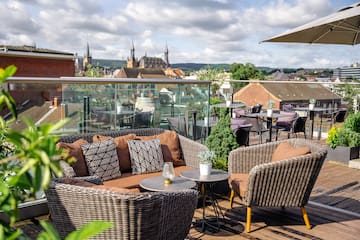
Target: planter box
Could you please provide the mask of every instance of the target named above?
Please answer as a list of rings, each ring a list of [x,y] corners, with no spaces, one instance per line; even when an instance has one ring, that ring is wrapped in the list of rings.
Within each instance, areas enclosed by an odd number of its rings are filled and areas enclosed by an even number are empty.
[[[50,212],[49,211],[46,198],[42,198],[44,199],[40,199],[19,204],[19,218],[18,220],[20,221],[37,217],[41,216],[46,215]],[[2,221],[9,222],[9,218],[6,214],[1,211],[0,212],[0,218]]]
[[[338,162],[343,163],[347,165],[351,159],[355,159],[359,158],[359,151],[360,147],[347,147],[339,146],[335,148],[332,148],[328,147],[327,160],[335,161]]]

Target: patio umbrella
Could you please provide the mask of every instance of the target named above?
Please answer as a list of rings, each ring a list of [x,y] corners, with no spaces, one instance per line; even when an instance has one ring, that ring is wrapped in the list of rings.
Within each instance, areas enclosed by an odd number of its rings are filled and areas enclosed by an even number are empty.
[[[343,44],[354,45],[360,43],[360,38],[359,34],[360,30],[360,2],[341,9],[334,13],[319,19],[310,22],[301,26],[297,27],[282,34],[263,41],[261,42],[286,42],[309,43],[334,44]]]

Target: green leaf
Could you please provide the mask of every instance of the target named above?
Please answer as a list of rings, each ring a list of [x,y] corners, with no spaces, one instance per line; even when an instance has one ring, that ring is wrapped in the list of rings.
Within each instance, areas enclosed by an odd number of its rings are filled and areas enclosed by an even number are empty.
[[[59,240],[61,239],[59,235],[52,225],[49,223],[44,221],[40,221],[40,225],[44,228],[44,231],[40,233],[38,237],[37,236],[37,240]]]
[[[65,239],[66,240],[75,240],[82,239],[84,240],[94,236],[105,231],[113,226],[113,223],[109,222],[101,221],[93,221],[89,223],[88,223],[79,229],[69,234]]]
[[[7,78],[13,76],[17,70],[17,68],[13,65],[8,65],[10,66],[6,67],[5,72],[5,76],[4,74],[5,78]]]
[[[15,101],[9,93],[4,90],[2,90],[2,93],[4,97],[3,100],[4,100],[6,105],[11,112],[13,117],[13,118],[17,118],[16,104]]]

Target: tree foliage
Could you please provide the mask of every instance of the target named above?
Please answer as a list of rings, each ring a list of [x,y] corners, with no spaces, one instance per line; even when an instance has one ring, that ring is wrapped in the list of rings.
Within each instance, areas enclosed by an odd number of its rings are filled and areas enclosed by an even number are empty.
[[[264,79],[264,75],[263,72],[257,69],[256,68],[254,64],[248,63],[244,64],[240,63],[232,63],[230,67],[230,71],[232,75],[232,79],[236,80],[240,80],[259,79]],[[247,84],[248,83],[233,83],[233,86],[235,90],[237,90],[241,88]]]

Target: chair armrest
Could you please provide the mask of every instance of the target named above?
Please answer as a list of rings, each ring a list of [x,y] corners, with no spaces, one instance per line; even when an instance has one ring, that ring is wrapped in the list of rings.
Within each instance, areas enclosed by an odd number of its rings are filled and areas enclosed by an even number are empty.
[[[234,150],[230,152],[228,159],[228,170],[229,174],[236,173],[249,173],[252,168],[257,165],[270,162],[274,151],[279,142],[273,142],[269,143],[261,144],[247,147],[241,147]]]
[[[198,156],[199,152],[208,150],[207,146],[204,145],[199,143],[180,135],[178,135],[179,139],[179,141],[182,153],[183,160],[185,161],[186,165],[195,168],[199,168],[199,165],[200,159]]]
[[[62,160],[60,161],[60,165],[63,171],[63,177],[75,177],[76,175],[76,174],[73,168],[66,162]]]
[[[103,182],[100,177],[96,176],[97,175],[92,175],[92,176],[76,177],[73,178],[75,179],[82,180],[88,182],[93,183],[97,185],[103,185]]]

